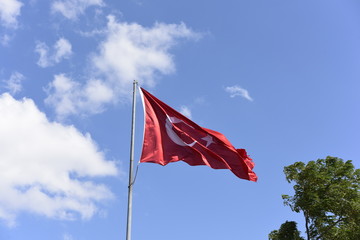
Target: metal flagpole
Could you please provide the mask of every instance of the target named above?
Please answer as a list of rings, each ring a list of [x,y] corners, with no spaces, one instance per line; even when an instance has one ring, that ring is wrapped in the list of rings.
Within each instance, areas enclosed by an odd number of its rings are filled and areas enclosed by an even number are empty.
[[[133,93],[132,110],[132,114],[131,135],[130,151],[129,178],[128,193],[128,197],[127,218],[126,240],[131,240],[132,210],[132,197],[133,177],[133,169],[134,153],[134,149],[135,129],[135,119],[136,99],[136,90],[137,82],[138,81],[134,80],[133,85]]]

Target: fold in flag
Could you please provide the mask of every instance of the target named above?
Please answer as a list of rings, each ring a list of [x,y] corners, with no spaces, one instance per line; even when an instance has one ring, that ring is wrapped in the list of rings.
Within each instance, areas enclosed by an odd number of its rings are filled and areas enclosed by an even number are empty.
[[[209,129],[204,128],[198,125],[158,99],[142,88],[140,88],[145,110],[145,132],[142,153],[140,162],[150,162],[165,165],[171,162],[183,161],[192,166],[199,165],[206,165],[214,169],[230,169],[237,177],[253,181],[257,181],[257,175],[252,171],[254,164],[244,149],[235,149],[223,134]]]

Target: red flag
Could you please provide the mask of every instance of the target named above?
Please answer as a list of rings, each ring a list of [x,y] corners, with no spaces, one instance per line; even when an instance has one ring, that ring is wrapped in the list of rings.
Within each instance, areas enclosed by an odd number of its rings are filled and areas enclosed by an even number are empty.
[[[198,165],[206,165],[215,169],[229,169],[240,178],[252,181],[257,181],[257,175],[252,171],[254,164],[244,149],[235,149],[222,133],[201,127],[158,99],[142,88],[141,89],[145,110],[145,130],[141,162],[150,162],[165,165],[170,162],[183,161],[193,166]]]

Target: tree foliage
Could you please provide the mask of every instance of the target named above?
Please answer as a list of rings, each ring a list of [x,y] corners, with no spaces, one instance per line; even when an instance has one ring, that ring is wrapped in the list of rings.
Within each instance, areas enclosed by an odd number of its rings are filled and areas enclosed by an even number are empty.
[[[334,157],[328,157],[325,159],[319,159],[316,161],[311,161],[306,164],[302,162],[297,162],[284,168],[284,172],[289,183],[294,182],[294,188],[295,192],[294,196],[283,195],[284,204],[290,206],[293,211],[303,213],[305,218],[307,237],[308,240],[331,240],[336,239],[349,240],[360,239],[360,169],[356,169],[350,160],[345,162],[342,159]]]
[[[300,236],[300,233],[297,228],[297,223],[293,221],[287,221],[281,225],[279,230],[275,230],[270,233],[269,236],[269,240],[303,240],[305,239]]]

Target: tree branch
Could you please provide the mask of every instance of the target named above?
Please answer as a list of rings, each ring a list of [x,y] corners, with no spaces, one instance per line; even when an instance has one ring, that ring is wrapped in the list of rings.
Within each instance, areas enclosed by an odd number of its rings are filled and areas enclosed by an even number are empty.
[[[328,226],[326,230],[321,233],[316,239],[317,240],[318,240],[322,239],[323,235],[324,235],[328,232],[335,226],[339,223],[345,219],[341,217],[339,219],[332,224]]]

